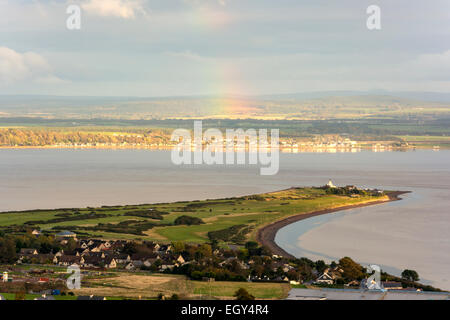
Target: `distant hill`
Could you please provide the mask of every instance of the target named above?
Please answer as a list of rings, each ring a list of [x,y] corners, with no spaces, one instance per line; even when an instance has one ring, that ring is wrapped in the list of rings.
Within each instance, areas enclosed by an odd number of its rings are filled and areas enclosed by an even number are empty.
[[[404,92],[386,93],[339,91],[257,96],[237,96],[215,97],[211,96],[146,98],[136,97],[70,97],[48,96],[0,96],[0,117],[36,117],[56,119],[127,119],[131,120],[180,118],[185,119],[195,118],[238,119],[300,119],[309,120],[367,118],[379,117],[381,118],[424,117],[428,119],[450,114],[450,94],[444,93],[430,93],[424,92],[408,93]]]
[[[437,102],[446,103],[450,102],[450,93],[436,92],[406,92],[408,91],[391,92],[379,90],[372,91],[321,91],[315,92],[295,93],[287,94],[269,95],[259,96],[271,99],[298,99],[302,100],[335,97],[359,97],[363,96],[394,97],[425,102]]]

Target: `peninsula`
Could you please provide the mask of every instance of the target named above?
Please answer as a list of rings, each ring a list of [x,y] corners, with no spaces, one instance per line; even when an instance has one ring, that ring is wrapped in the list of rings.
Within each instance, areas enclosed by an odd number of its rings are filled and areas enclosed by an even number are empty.
[[[398,200],[401,192],[361,189],[355,186],[335,187],[331,181],[323,187],[294,187],[280,191],[254,195],[221,199],[152,204],[107,206],[82,208],[67,208],[47,210],[35,210],[0,213],[0,233],[17,235],[35,232],[50,236],[69,231],[81,238],[99,238],[111,240],[126,240],[166,242],[205,243],[215,242],[225,246],[232,245],[242,245],[247,241],[256,241],[268,247],[273,253],[284,256],[290,256],[275,244],[274,238],[278,229],[290,223],[318,215],[358,207]]]

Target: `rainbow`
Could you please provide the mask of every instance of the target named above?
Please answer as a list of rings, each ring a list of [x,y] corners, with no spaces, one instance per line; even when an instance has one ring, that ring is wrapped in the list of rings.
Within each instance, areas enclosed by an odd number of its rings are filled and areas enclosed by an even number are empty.
[[[245,117],[246,114],[255,110],[246,99],[240,98],[237,96],[249,93],[248,86],[242,79],[244,78],[238,66],[231,60],[223,59],[219,59],[207,70],[206,74],[212,85],[206,90],[214,93],[218,97],[214,99],[211,111],[214,115],[228,117]],[[206,5],[200,5],[192,6],[192,9],[189,20],[190,24],[197,26],[205,32],[217,32],[233,23],[234,19],[230,13],[225,9],[223,5]]]

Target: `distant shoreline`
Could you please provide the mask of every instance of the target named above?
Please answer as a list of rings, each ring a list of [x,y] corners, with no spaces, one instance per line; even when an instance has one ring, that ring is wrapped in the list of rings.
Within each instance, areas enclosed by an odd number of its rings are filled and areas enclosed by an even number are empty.
[[[141,149],[160,150],[169,150],[173,148],[173,146],[0,146],[0,150],[3,149],[98,149],[107,150],[126,149],[143,150]]]
[[[272,254],[288,258],[295,259],[296,257],[290,254],[276,244],[275,237],[278,231],[282,228],[290,224],[313,217],[330,213],[346,210],[380,204],[395,201],[401,200],[400,195],[409,193],[412,191],[395,191],[387,193],[389,199],[385,200],[380,200],[358,204],[350,205],[329,209],[320,210],[308,213],[299,214],[273,222],[259,229],[257,233],[256,239],[260,244],[269,248]]]
[[[408,148],[390,148],[376,149],[364,146],[352,149],[346,148],[305,148],[298,148],[298,149],[280,146],[279,150],[282,153],[355,153],[363,151],[382,152],[408,151],[423,150],[432,150],[437,151],[450,149],[450,148],[441,147],[437,149],[432,147],[417,146]],[[58,150],[56,149],[65,150],[70,149],[75,150],[86,149],[93,150],[91,149],[106,150],[171,150],[177,146],[131,146],[133,145],[125,146],[50,146],[0,146],[0,150],[23,149],[30,149],[43,150],[47,149]]]

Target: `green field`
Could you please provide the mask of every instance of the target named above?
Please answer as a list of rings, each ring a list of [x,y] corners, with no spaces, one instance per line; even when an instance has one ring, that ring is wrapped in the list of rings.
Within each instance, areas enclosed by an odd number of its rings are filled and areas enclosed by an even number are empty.
[[[56,296],[52,296],[56,299],[54,300],[75,300],[78,298],[75,296],[68,296],[70,295],[63,296],[60,295]],[[16,294],[14,293],[0,293],[6,300],[15,300],[16,296]],[[36,298],[40,297],[42,295],[34,294],[25,294],[25,300],[33,300]]]
[[[250,239],[254,239],[258,228],[266,224],[288,216],[319,210],[382,199],[378,196],[363,195],[356,197],[342,196],[327,194],[325,190],[320,188],[294,188],[286,190],[258,195],[224,199],[156,204],[150,204],[77,209],[73,208],[0,213],[0,230],[9,233],[18,233],[33,229],[40,229],[45,233],[54,234],[61,230],[71,230],[77,233],[79,237],[101,237],[107,239],[123,239],[152,240],[162,242],[182,241],[194,243],[200,243],[209,241],[208,232],[218,231],[219,242],[242,243]],[[176,219],[181,216],[195,217],[201,219],[202,224],[194,225],[175,225]]]
[[[282,299],[286,298],[291,287],[288,283],[265,283],[224,281],[212,282],[193,281],[182,275],[138,273],[117,272],[109,277],[98,279],[92,279],[83,282],[82,288],[73,292],[77,295],[88,295],[93,294],[97,296],[115,297],[117,299],[124,298],[139,299],[156,299],[159,293],[169,297],[174,293],[185,299],[214,298],[225,299],[232,299],[235,292],[240,288],[244,288],[258,299]]]
[[[399,136],[402,140],[408,143],[417,147],[427,148],[431,148],[437,146],[441,147],[442,148],[450,148],[450,136],[436,135],[414,136],[416,135],[407,135],[405,136]]]
[[[262,283],[240,282],[214,282],[210,283],[197,281],[192,281],[193,289],[193,293],[205,296],[224,297],[231,298],[239,288],[243,288],[258,299],[281,299],[286,298],[290,289],[290,285],[286,283]]]

